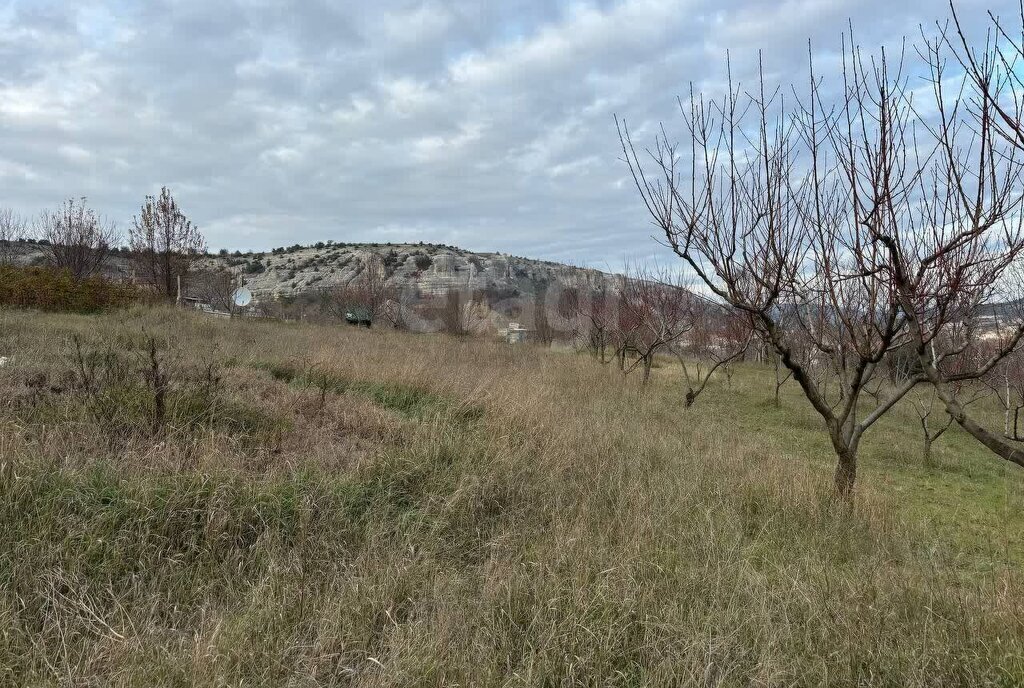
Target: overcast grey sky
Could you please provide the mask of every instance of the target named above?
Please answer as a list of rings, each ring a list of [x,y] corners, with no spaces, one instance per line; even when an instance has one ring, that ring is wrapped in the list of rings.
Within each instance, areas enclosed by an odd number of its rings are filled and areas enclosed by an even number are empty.
[[[801,79],[810,39],[826,65],[850,19],[864,48],[895,44],[949,14],[945,0],[598,0],[571,2],[548,0],[160,0],[0,0],[0,203],[30,215],[67,197],[86,195],[98,210],[125,226],[145,196],[166,183],[215,248],[259,249],[321,240],[424,241],[602,266],[655,254],[651,228],[621,162],[612,113],[625,117],[643,142],[661,120],[678,127],[674,100],[693,81],[713,89],[721,81],[728,48],[738,80],[749,80],[761,47],[770,79]],[[961,1],[957,10],[978,26],[985,8],[1009,13],[1017,0]]]

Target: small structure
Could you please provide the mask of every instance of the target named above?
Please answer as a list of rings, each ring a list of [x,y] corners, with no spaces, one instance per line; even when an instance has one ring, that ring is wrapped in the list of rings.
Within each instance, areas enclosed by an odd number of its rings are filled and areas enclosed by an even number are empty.
[[[521,344],[529,341],[532,331],[524,327],[519,323],[510,323],[508,327],[500,332],[501,336],[510,344]]]
[[[362,326],[368,328],[372,327],[373,318],[370,309],[365,307],[355,307],[346,311],[345,316],[345,320],[349,325]]]
[[[184,296],[180,302],[182,307],[195,310],[201,313],[214,316],[231,318],[231,312],[221,311],[214,308],[211,304],[204,300],[197,297]]]

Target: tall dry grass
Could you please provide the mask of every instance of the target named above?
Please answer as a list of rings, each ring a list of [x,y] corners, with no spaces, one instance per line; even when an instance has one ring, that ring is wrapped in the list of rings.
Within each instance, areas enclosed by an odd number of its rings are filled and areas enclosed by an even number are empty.
[[[473,340],[261,322],[208,320],[174,311],[140,309],[93,318],[0,311],[0,355],[14,356],[0,376],[0,685],[394,686],[399,685],[1017,685],[1024,681],[1024,589],[1015,561],[961,547],[876,482],[863,481],[853,516],[831,502],[826,461],[807,460],[788,438],[807,418],[791,409],[755,433],[743,429],[741,404],[757,396],[761,370],[742,370],[732,391],[720,387],[708,402],[684,413],[680,389],[663,370],[645,395],[611,369],[571,355]],[[147,349],[151,337],[168,380],[166,417],[156,426]],[[100,382],[83,390],[80,359],[94,361]]]

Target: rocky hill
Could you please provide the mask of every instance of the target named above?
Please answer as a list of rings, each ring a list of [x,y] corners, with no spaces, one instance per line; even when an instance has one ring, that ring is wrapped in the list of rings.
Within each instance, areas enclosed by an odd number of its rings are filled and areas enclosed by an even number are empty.
[[[512,296],[528,295],[545,288],[597,286],[609,277],[601,271],[495,253],[477,253],[450,246],[430,244],[353,244],[326,242],[308,246],[293,245],[266,252],[222,252],[206,256],[197,267],[202,271],[229,271],[261,298],[294,296],[349,284],[365,270],[368,263],[376,262],[389,285],[424,296],[442,295],[451,290],[496,291]],[[16,262],[27,265],[45,263],[45,246],[30,241],[18,243],[14,248]],[[130,279],[131,267],[126,255],[120,251],[109,258],[106,273]]]
[[[242,279],[256,295],[286,296],[348,284],[358,277],[372,260],[379,265],[388,284],[403,289],[411,289],[424,296],[444,294],[451,290],[490,290],[528,294],[544,286],[558,285],[562,287],[596,285],[608,276],[598,271],[493,253],[475,253],[455,247],[425,244],[344,244],[330,242],[276,249],[267,253],[223,254],[206,259],[203,265],[209,269],[228,269]]]

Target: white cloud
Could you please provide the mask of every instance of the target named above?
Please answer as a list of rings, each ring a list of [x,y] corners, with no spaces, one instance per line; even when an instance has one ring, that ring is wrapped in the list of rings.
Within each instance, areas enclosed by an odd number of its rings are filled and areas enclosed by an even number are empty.
[[[29,215],[66,197],[87,194],[103,213],[126,222],[147,194],[168,183],[215,247],[258,248],[316,240],[425,240],[580,262],[617,265],[625,256],[657,254],[646,217],[620,162],[612,112],[627,118],[642,141],[663,121],[680,131],[675,101],[691,81],[714,87],[723,82],[725,50],[731,51],[736,79],[750,81],[760,47],[769,73],[787,80],[801,78],[810,37],[826,68],[851,17],[866,48],[889,41],[947,14],[945,0],[921,0],[912,7],[881,0],[594,0],[589,2],[442,0],[383,0],[373,3],[271,0],[184,0],[138,3],[127,0],[0,0],[0,178],[4,183],[1,201]],[[1010,0],[992,1],[993,10],[1013,9]]]

